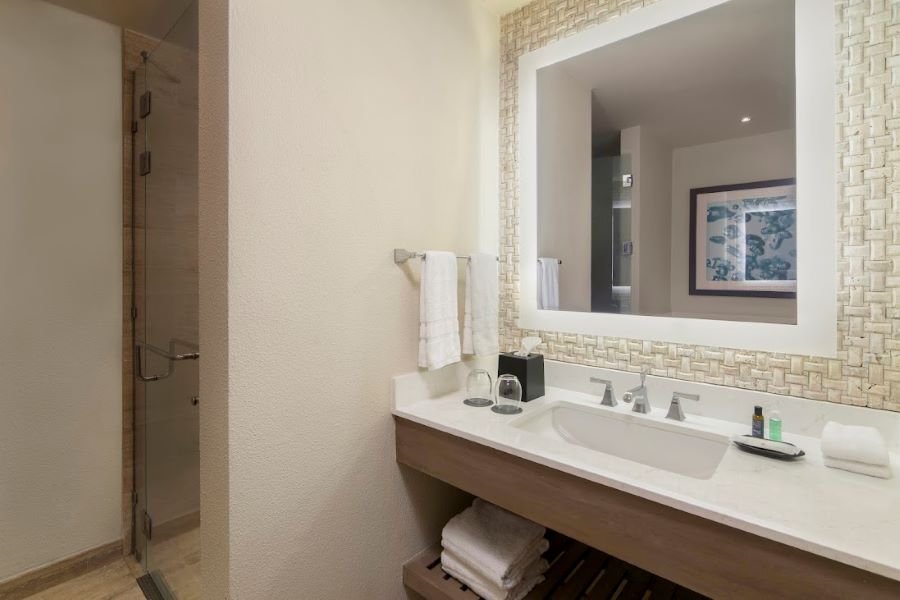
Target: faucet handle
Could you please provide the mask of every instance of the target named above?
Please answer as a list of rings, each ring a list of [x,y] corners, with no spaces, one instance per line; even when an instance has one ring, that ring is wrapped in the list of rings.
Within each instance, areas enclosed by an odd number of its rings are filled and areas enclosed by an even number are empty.
[[[686,417],[681,406],[680,400],[686,399],[688,400],[697,401],[701,400],[699,394],[692,394],[677,391],[673,393],[671,402],[666,417],[667,418],[679,421],[684,421]]]
[[[612,382],[608,380],[594,377],[590,377],[590,383],[604,384],[604,393],[601,401],[601,405],[613,407],[618,404],[616,400]]]

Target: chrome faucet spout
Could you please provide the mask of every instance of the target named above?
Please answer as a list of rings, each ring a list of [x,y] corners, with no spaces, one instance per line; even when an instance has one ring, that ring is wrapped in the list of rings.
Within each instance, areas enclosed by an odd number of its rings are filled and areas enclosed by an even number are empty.
[[[651,411],[651,406],[645,389],[641,389],[641,391],[633,394],[634,404],[632,411],[637,413],[646,414]]]
[[[651,407],[646,386],[646,369],[642,369],[640,376],[641,378],[639,385],[631,389],[623,395],[624,402],[635,402],[631,411],[643,414],[647,414],[651,412]]]

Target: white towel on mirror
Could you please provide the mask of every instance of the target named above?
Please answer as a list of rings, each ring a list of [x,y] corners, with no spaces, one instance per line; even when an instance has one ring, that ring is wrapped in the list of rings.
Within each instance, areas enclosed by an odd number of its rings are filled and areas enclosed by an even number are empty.
[[[421,265],[419,367],[435,370],[460,360],[460,345],[457,296],[458,290],[457,257],[451,252],[427,251]]]
[[[442,532],[442,546],[464,561],[473,570],[502,589],[509,589],[520,581],[523,571],[543,553],[549,546],[544,537],[546,531],[544,527],[482,500],[476,498],[472,506],[448,521]]]
[[[499,301],[498,264],[496,256],[482,253],[472,255],[466,267],[465,312],[462,345],[463,354],[487,356],[499,353]]]
[[[441,553],[441,565],[443,570],[470,588],[477,594],[485,600],[522,600],[533,588],[544,580],[543,573],[548,569],[549,565],[547,561],[539,558],[531,562],[524,571],[520,580],[514,585],[507,589],[501,588],[475,571],[463,560],[452,552],[446,550]]]
[[[559,260],[555,258],[538,258],[537,278],[538,290],[538,309],[549,310],[559,310]]]

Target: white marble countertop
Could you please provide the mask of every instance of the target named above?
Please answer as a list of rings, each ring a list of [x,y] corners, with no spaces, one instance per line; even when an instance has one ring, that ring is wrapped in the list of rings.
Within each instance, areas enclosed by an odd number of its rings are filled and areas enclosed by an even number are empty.
[[[566,389],[548,387],[545,396],[523,405],[525,413],[512,417],[499,415],[487,409],[464,406],[462,392],[419,393],[425,388],[396,382],[392,414],[619,490],[900,581],[900,478],[879,479],[823,467],[818,438],[785,432],[784,439],[802,447],[807,455],[799,461],[785,462],[745,453],[730,444],[716,472],[708,480],[688,477],[552,439],[511,426],[515,419],[524,419],[553,401],[564,400],[598,406],[597,397]],[[689,414],[685,426],[728,435],[747,433],[748,425]],[[655,407],[650,415],[634,415],[641,418],[664,420],[665,411]],[[630,406],[621,404],[614,408],[599,407],[603,410],[629,412]],[[900,455],[893,453],[894,469],[900,468]]]

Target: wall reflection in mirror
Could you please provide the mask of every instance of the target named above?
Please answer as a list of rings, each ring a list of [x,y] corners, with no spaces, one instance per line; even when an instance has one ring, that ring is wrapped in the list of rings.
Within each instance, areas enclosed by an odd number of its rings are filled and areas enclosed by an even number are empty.
[[[796,323],[797,246],[796,241],[794,0],[735,0],[540,69],[537,76],[538,204],[538,309],[784,323]]]

